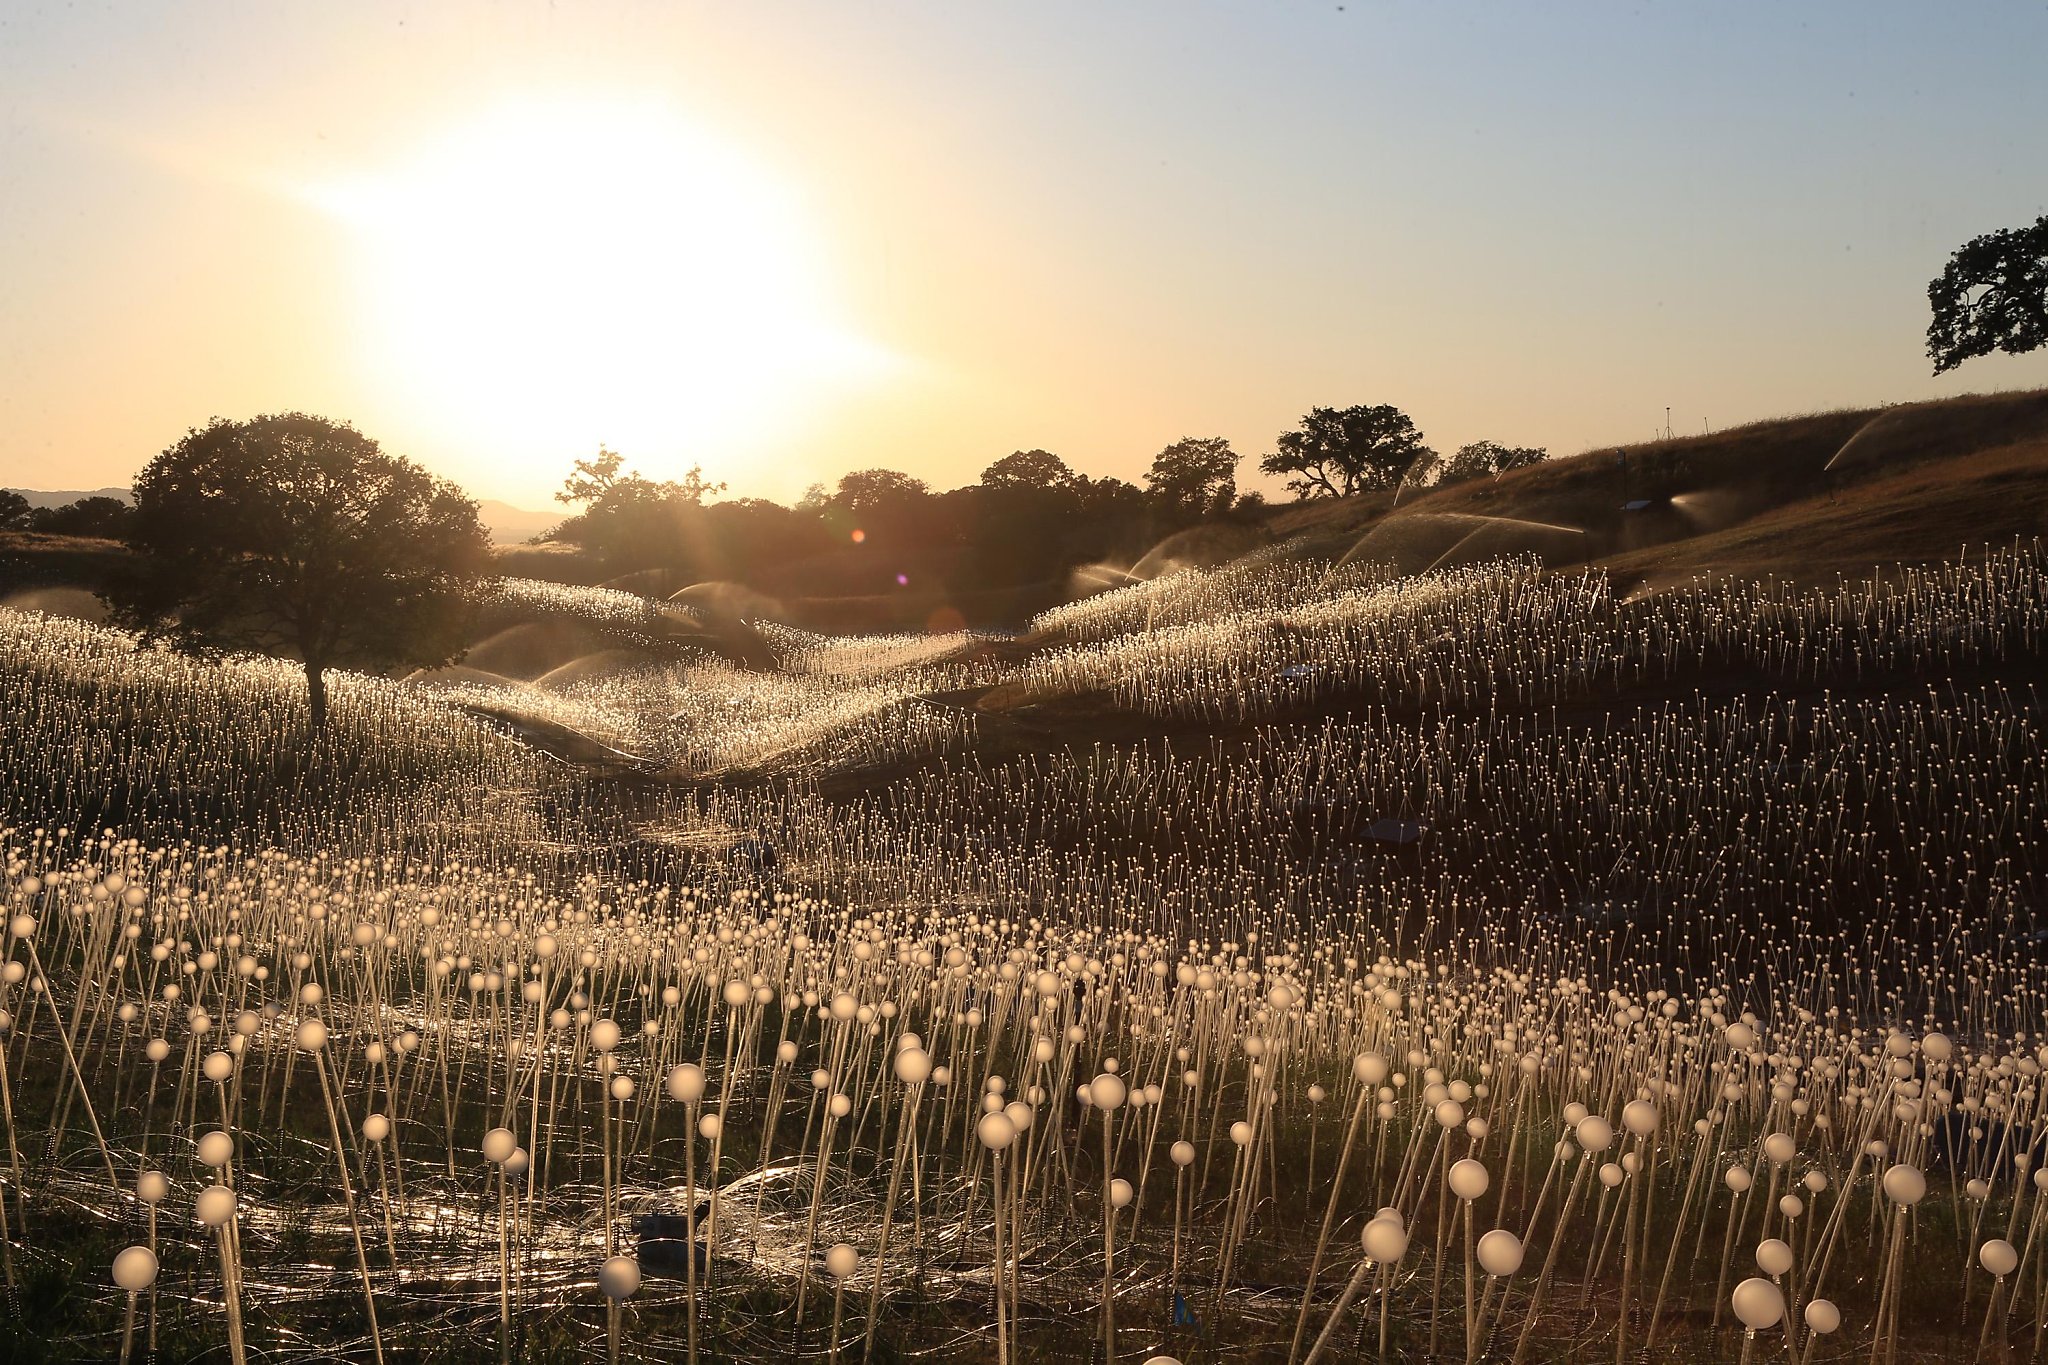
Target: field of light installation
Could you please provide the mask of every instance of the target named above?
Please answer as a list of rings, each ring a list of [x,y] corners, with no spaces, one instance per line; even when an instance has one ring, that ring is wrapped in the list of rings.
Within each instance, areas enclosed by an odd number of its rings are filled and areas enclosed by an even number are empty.
[[[611,648],[527,682],[474,666],[411,682],[338,678],[327,738],[306,746],[303,687],[289,664],[192,664],[81,621],[0,611],[1,1241],[11,1322],[0,1358],[187,1361],[452,1360],[1921,1361],[2031,1357],[2048,1324],[2048,1161],[2040,1118],[2048,992],[2040,671],[2048,646],[2048,547],[2023,542],[1823,589],[1702,579],[1646,593],[1509,554],[1402,577],[1366,552],[1328,561],[1289,546],[1120,588],[1049,612],[1023,637],[828,638],[764,626],[771,667],[688,646],[689,612],[617,592],[505,581],[486,607],[500,627],[569,620]]]

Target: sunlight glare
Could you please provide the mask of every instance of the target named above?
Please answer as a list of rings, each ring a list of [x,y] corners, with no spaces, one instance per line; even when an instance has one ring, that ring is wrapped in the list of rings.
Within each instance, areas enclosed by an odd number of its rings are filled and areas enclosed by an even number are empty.
[[[834,319],[824,256],[796,196],[761,165],[691,125],[663,102],[582,100],[514,104],[444,135],[388,175],[320,187],[315,200],[354,226],[363,242],[364,357],[378,386],[399,394],[406,413],[435,435],[531,487],[540,487],[602,440],[654,475],[702,461],[713,475],[774,444],[831,398],[874,383],[894,366],[889,354]]]

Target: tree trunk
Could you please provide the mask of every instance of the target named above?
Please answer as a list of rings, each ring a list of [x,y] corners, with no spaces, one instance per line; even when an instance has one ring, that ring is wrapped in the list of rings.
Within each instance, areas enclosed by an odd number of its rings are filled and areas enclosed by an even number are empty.
[[[310,726],[310,737],[317,737],[325,726],[327,709],[327,697],[323,674],[324,668],[322,662],[309,658],[305,663],[311,721]]]

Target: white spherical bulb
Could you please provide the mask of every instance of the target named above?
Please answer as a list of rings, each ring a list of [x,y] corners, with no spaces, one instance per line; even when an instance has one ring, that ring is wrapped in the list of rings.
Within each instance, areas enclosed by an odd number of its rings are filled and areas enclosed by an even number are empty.
[[[1839,1329],[1842,1319],[1841,1311],[1832,1301],[1822,1298],[1810,1300],[1806,1305],[1803,1314],[1807,1326],[1818,1335],[1829,1335]]]
[[[202,1225],[213,1228],[221,1227],[234,1217],[236,1206],[235,1192],[225,1185],[212,1185],[201,1191],[195,1201],[195,1214]]]
[[[330,1033],[325,1023],[316,1018],[308,1018],[299,1025],[296,1035],[296,1042],[300,1048],[309,1052],[316,1052],[325,1047]]]
[[[589,1033],[590,1045],[600,1053],[609,1053],[619,1045],[622,1035],[621,1027],[614,1021],[608,1018],[598,1020],[591,1025]]]
[[[137,1198],[146,1204],[153,1205],[162,1203],[168,1196],[170,1188],[167,1177],[160,1171],[152,1169],[141,1172],[135,1181],[135,1191]]]
[[[929,1078],[932,1068],[930,1056],[921,1048],[913,1046],[898,1052],[894,1060],[894,1070],[898,1080],[911,1085],[923,1084]]]
[[[1645,1137],[1655,1131],[1658,1121],[1658,1113],[1655,1105],[1648,1100],[1637,1099],[1625,1106],[1622,1115],[1623,1125],[1629,1132],[1639,1137]]]
[[[828,1272],[836,1278],[843,1280],[852,1275],[858,1267],[859,1259],[855,1248],[845,1243],[838,1243],[829,1248],[825,1256],[825,1263]]]
[[[130,1293],[138,1292],[152,1285],[158,1273],[158,1259],[148,1246],[132,1245],[117,1253],[112,1264],[112,1276],[117,1286]]]
[[[1398,1220],[1384,1216],[1378,1216],[1368,1222],[1362,1231],[1361,1239],[1365,1255],[1373,1261],[1389,1264],[1396,1262],[1404,1255],[1409,1243],[1409,1235]]]
[[[503,1169],[508,1175],[516,1178],[524,1175],[530,1165],[530,1158],[524,1147],[517,1147],[503,1164]]]
[[[1883,1176],[1882,1185],[1886,1196],[1898,1205],[1910,1207],[1924,1198],[1927,1190],[1927,1182],[1923,1173],[1911,1164],[1901,1163],[1890,1167]]]
[[[1438,1103],[1432,1111],[1433,1120],[1442,1128],[1448,1130],[1461,1126],[1465,1120],[1465,1111],[1458,1101],[1446,1098]]]
[[[1122,1106],[1128,1097],[1128,1087],[1122,1078],[1106,1071],[1097,1076],[1089,1087],[1090,1102],[1102,1110],[1113,1110]]]
[[[1389,1073],[1389,1065],[1386,1059],[1376,1052],[1368,1052],[1355,1056],[1353,1064],[1353,1073],[1358,1082],[1367,1086],[1376,1087],[1382,1083]]]
[[[698,1131],[703,1138],[715,1141],[720,1138],[722,1131],[722,1125],[719,1116],[715,1113],[711,1113],[701,1116],[698,1125]]]
[[[666,1077],[666,1090],[671,1099],[685,1103],[697,1101],[704,1093],[706,1082],[702,1069],[695,1063],[682,1063],[671,1068]]]
[[[232,1137],[224,1131],[214,1130],[203,1135],[196,1144],[196,1156],[203,1165],[213,1168],[225,1166],[233,1157],[234,1145]]]
[[[1774,1276],[1782,1276],[1790,1272],[1794,1259],[1793,1251],[1789,1245],[1780,1239],[1770,1238],[1758,1243],[1755,1254],[1756,1263],[1765,1273]]]
[[[372,1113],[365,1116],[361,1126],[362,1135],[367,1142],[376,1143],[383,1141],[390,1134],[391,1126],[389,1118],[381,1113]]]
[[[1447,1181],[1452,1192],[1461,1200],[1472,1201],[1484,1195],[1490,1184],[1490,1176],[1485,1166],[1476,1159],[1464,1158],[1453,1164],[1448,1174]]]
[[[1134,1189],[1130,1182],[1120,1177],[1111,1181],[1110,1198],[1112,1206],[1117,1209],[1128,1207],[1134,1198]]]
[[[629,1256],[616,1255],[607,1259],[600,1268],[598,1276],[599,1287],[605,1296],[614,1300],[622,1300],[636,1293],[641,1284],[641,1271],[637,1260]]]
[[[1476,1254],[1478,1261],[1487,1274],[1495,1276],[1513,1275],[1521,1266],[1524,1256],[1524,1249],[1519,1236],[1505,1229],[1495,1229],[1483,1235],[1477,1243]]]
[[[1605,1151],[1614,1141],[1614,1131],[1610,1122],[1602,1116],[1590,1114],[1577,1122],[1574,1133],[1580,1147],[1591,1154]]]
[[[1247,1121],[1240,1120],[1233,1123],[1229,1130],[1229,1135],[1233,1143],[1241,1147],[1248,1145],[1254,1134],[1251,1126]]]
[[[1753,1276],[1737,1285],[1731,1297],[1731,1304],[1738,1319],[1752,1331],[1766,1329],[1778,1323],[1784,1314],[1785,1306],[1783,1295],[1778,1286],[1765,1279]]]
[[[613,1077],[610,1082],[609,1089],[613,1098],[620,1101],[630,1100],[635,1091],[635,1084],[630,1076],[620,1074]]]
[[[976,1131],[979,1139],[990,1151],[1001,1151],[1014,1141],[1016,1134],[1015,1126],[1004,1113],[998,1111],[984,1115],[977,1124]]]
[[[483,1156],[489,1161],[495,1164],[501,1164],[509,1158],[517,1146],[517,1138],[508,1128],[494,1127],[484,1135],[480,1145]]]
[[[1753,1181],[1751,1173],[1744,1167],[1737,1165],[1729,1168],[1724,1175],[1724,1183],[1732,1192],[1740,1194],[1751,1188]]]
[[[1172,1144],[1169,1155],[1174,1164],[1184,1168],[1190,1165],[1195,1159],[1196,1150],[1191,1142],[1180,1140]]]
[[[2001,1278],[2012,1273],[2018,1264],[2018,1253],[2010,1243],[2002,1239],[1992,1239],[1985,1242],[1980,1249],[1979,1260],[1984,1269],[1995,1277]]]
[[[214,1052],[207,1056],[202,1066],[203,1073],[208,1080],[218,1083],[224,1082],[233,1074],[233,1057],[225,1052]]]

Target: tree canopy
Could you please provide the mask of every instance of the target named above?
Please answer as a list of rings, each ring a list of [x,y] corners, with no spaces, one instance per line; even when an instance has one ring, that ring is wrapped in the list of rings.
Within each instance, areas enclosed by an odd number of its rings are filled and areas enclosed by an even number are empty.
[[[600,554],[615,571],[623,572],[674,561],[691,537],[687,524],[706,498],[724,492],[725,484],[704,479],[701,466],[693,466],[680,480],[652,480],[624,467],[622,455],[601,446],[595,458],[576,461],[556,500],[582,506],[582,510],[553,532],[554,538],[586,546]]]
[[[705,480],[701,465],[695,465],[679,480],[656,481],[645,478],[636,471],[622,471],[624,457],[601,445],[597,456],[591,460],[577,460],[556,499],[564,503],[585,504],[586,510],[629,503],[680,500],[695,504],[726,490],[725,483]]]
[[[1941,275],[1930,283],[1928,292],[1932,313],[1926,344],[1936,375],[1955,368],[1966,360],[1998,351],[2019,355],[2048,344],[2048,214],[2029,227],[1996,231],[1970,240],[1956,251]]]
[[[205,656],[244,649],[299,660],[307,673],[312,730],[318,733],[326,717],[325,669],[439,666],[461,656],[473,587],[489,563],[489,541],[474,504],[458,490],[344,423],[292,411],[235,422],[218,419],[161,453],[136,478],[134,515],[127,534],[135,563],[105,590],[116,620],[140,632],[144,640]]]
[[[1349,496],[1359,491],[1396,486],[1415,465],[1433,461],[1435,456],[1406,414],[1389,405],[1311,409],[1297,429],[1282,434],[1276,441],[1277,450],[1260,461],[1263,472],[1287,476],[1287,486],[1300,497]]]
[[[1162,449],[1155,457],[1145,478],[1150,495],[1171,507],[1196,514],[1227,509],[1235,495],[1235,470],[1239,457],[1224,438],[1183,438]]]
[[[994,489],[1049,489],[1070,487],[1078,477],[1060,456],[1042,449],[1027,450],[1019,450],[994,462],[983,471],[980,480],[982,487]]]
[[[930,495],[930,489],[923,480],[890,469],[872,468],[849,472],[840,479],[833,501],[848,512],[858,515],[881,511],[896,510],[904,505],[921,501]]]

